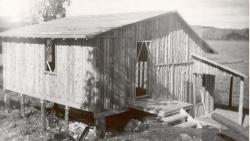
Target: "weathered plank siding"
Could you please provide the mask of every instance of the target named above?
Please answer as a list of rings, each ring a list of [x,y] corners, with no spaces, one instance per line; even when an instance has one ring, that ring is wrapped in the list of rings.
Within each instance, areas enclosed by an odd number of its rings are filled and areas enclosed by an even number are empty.
[[[31,43],[33,42],[24,43],[26,42],[3,42],[3,73],[4,79],[3,84],[4,88],[12,91],[47,100],[49,101],[87,110],[91,110],[95,108],[96,102],[95,96],[97,96],[98,90],[96,87],[96,78],[97,73],[96,73],[93,61],[90,59],[93,59],[93,53],[94,48],[89,46],[69,45],[64,45],[56,44],[56,70],[54,74],[46,73],[45,70],[45,44],[37,42]]]
[[[86,42],[80,45],[75,45],[72,41],[65,44],[65,40],[61,44],[59,40],[55,40],[56,56],[56,68],[55,73],[49,73],[45,72],[45,45],[43,41],[39,41],[24,43],[26,42],[5,41],[3,42],[4,88],[16,92],[58,103],[85,110],[92,111],[98,111],[114,109],[120,109],[126,107],[127,104],[133,100],[133,95],[135,88],[135,64],[136,48],[133,47],[135,42],[131,39],[119,38],[101,38],[94,40],[95,44],[91,46],[91,43]]]
[[[191,102],[192,84],[191,84],[193,79],[192,60],[191,53],[195,53],[204,56],[206,51],[203,47],[203,43],[199,41],[192,31],[187,26],[182,19],[173,14],[171,14],[152,18],[109,31],[99,35],[99,36],[116,37],[126,37],[135,39],[137,41],[152,41],[148,49],[148,77],[149,81],[147,93],[155,98],[165,98],[168,100],[175,100],[187,102]]]
[[[103,110],[119,109],[127,107],[129,103],[133,100],[133,95],[135,92],[135,62],[136,54],[135,41],[129,38],[101,38],[97,40],[99,42],[98,46],[100,53],[100,57],[96,60],[100,62],[97,65],[99,70],[100,76],[100,94],[103,100]]]
[[[42,72],[42,68],[44,68],[44,55],[40,53],[42,53],[44,49],[43,49],[42,45],[38,44],[15,43],[13,43],[15,42],[3,42],[3,76],[3,87],[5,88],[16,92],[33,94],[39,98],[40,98],[43,92],[38,90],[38,87],[44,87],[43,78],[45,77],[41,77]]]

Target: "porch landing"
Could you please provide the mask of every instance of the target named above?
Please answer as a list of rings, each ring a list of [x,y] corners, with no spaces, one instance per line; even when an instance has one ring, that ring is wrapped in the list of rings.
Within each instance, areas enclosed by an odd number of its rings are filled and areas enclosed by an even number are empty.
[[[142,98],[135,100],[131,105],[130,103],[129,108],[133,108],[135,109],[144,111],[150,113],[158,115],[165,114],[163,115],[170,114],[168,115],[175,113],[182,108],[186,110],[191,109],[193,107],[191,103],[188,103],[176,101],[168,101],[160,99]]]

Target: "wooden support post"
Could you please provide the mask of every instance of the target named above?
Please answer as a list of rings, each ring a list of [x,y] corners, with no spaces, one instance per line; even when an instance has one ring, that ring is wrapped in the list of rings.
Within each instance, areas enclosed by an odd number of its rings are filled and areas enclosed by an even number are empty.
[[[171,66],[170,69],[170,100],[172,101],[173,100],[174,92],[174,66]]]
[[[196,113],[195,109],[196,105],[196,76],[197,78],[196,74],[194,74],[193,81],[193,97],[192,95],[193,99],[193,115],[195,119],[196,117],[195,118]]]
[[[232,100],[233,86],[233,76],[231,76],[230,83],[230,87],[229,100],[229,107],[232,107]]]
[[[9,103],[8,94],[7,94],[5,89],[3,89],[4,105],[4,110],[7,114],[9,111]]]
[[[139,89],[140,85],[140,80],[141,82],[140,77],[141,71],[140,73],[141,66],[140,65],[140,61],[138,61],[138,85],[137,85]]]
[[[45,102],[42,98],[41,103],[41,113],[42,123],[42,127],[43,131],[46,131],[46,111],[45,106]]]
[[[208,111],[207,102],[209,100],[205,99],[208,98],[205,96],[207,96],[205,87],[205,83],[206,79],[205,81],[205,76],[203,73],[202,78],[202,84],[201,93],[201,97],[204,108],[205,115],[208,115]]]
[[[201,101],[203,105],[204,110],[204,114],[207,115],[208,115],[209,111],[208,113],[208,107],[209,109],[207,102],[208,100],[205,87],[203,85],[200,91],[201,93],[200,92],[201,96]]]
[[[96,134],[98,137],[99,138],[104,138],[105,137],[106,129],[105,117],[101,117],[103,118],[96,118]]]
[[[21,116],[24,117],[25,117],[25,111],[24,102],[24,98],[23,94],[20,94],[20,106],[21,110],[20,108]]]
[[[98,138],[103,138],[105,137],[106,129],[106,119],[107,115],[111,114],[107,112],[108,113],[103,113],[95,114],[95,128],[96,134]]]
[[[64,116],[65,120],[65,127],[66,131],[68,131],[69,119],[69,108],[70,110],[69,106],[65,106],[65,118]]]
[[[240,85],[240,89],[239,104],[239,109],[238,110],[239,114],[238,112],[239,118],[238,120],[240,125],[242,124],[243,112],[243,104],[244,100],[243,102],[244,96],[244,78],[241,78]]]

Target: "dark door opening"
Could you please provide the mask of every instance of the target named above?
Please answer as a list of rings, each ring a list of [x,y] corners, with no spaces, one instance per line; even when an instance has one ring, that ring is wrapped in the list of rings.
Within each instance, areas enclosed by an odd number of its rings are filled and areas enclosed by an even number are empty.
[[[148,41],[144,41],[142,42],[137,42],[137,50],[136,67],[136,97],[142,96],[146,96],[147,95],[148,79],[148,48],[150,44],[150,42]]]

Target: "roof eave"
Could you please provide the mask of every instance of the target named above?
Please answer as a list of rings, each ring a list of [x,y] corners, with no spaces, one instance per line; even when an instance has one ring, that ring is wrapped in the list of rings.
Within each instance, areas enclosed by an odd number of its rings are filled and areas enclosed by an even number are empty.
[[[226,66],[213,61],[203,57],[193,53],[190,55],[195,59],[210,65],[213,66],[214,66],[227,72],[233,75],[241,78],[244,79],[248,78],[249,77],[244,74],[242,74],[242,73],[230,68]]]

